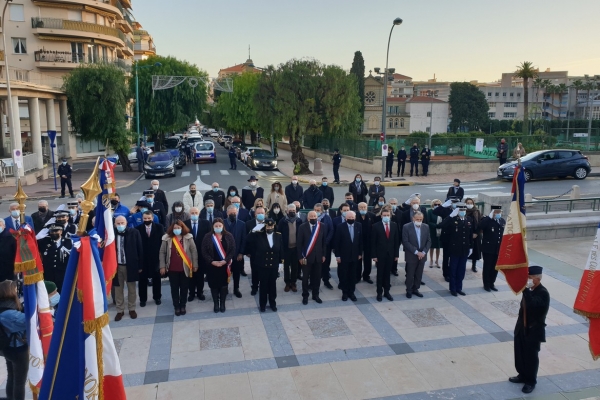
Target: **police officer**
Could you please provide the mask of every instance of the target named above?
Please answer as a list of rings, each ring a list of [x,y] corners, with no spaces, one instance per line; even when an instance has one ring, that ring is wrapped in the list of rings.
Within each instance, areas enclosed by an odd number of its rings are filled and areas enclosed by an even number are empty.
[[[405,168],[405,164],[407,156],[407,153],[404,146],[403,145],[399,151],[398,150],[397,157],[397,161],[398,159],[397,166],[397,177],[403,176]]]
[[[458,293],[463,296],[467,295],[462,290],[462,283],[465,275],[467,259],[470,253],[472,246],[474,228],[472,220],[466,216],[466,203],[457,203],[457,206],[448,218],[444,219],[440,225],[444,229],[448,232],[448,245],[450,257],[449,264],[449,288],[452,296],[457,296]]]
[[[418,174],[418,163],[420,155],[420,152],[417,143],[414,143],[410,150],[410,161],[411,167],[410,172],[410,176],[413,176],[413,168],[416,175],[416,176],[420,176]]]
[[[505,225],[505,221],[502,217],[502,210],[500,205],[492,205],[490,215],[482,218],[476,230],[482,232],[482,242],[481,249],[483,257],[483,268],[482,277],[484,289],[489,292],[498,290],[494,285],[498,273],[495,269],[498,257]]]
[[[236,148],[233,146],[231,146],[228,153],[229,158],[230,162],[230,169],[235,170],[237,169],[237,160],[236,162],[237,157]]]
[[[57,224],[49,226],[49,236],[39,240],[38,245],[39,251],[41,255],[45,279],[56,284],[58,292],[62,293],[62,287],[72,246],[72,240],[62,237],[63,227]]]
[[[334,149],[334,154],[332,158],[333,165],[334,183],[340,184],[339,172],[339,169],[342,157],[339,153],[339,149],[335,148],[337,149]]]
[[[70,197],[74,198],[72,187],[71,179],[72,175],[72,170],[71,166],[67,163],[67,159],[63,157],[61,165],[58,168],[57,173],[61,179],[61,194],[60,198],[65,198],[65,185],[68,186]]]
[[[427,145],[425,145],[420,154],[421,158],[422,170],[423,177],[428,175],[428,169],[431,156],[431,152]]]
[[[443,276],[448,283],[449,281],[450,274],[449,271],[449,262],[450,254],[449,241],[451,234],[450,230],[442,227],[440,223],[441,232],[440,239],[443,251],[442,253],[443,257],[442,270]],[[459,201],[458,199],[452,198],[444,203],[441,207],[437,207],[432,210],[433,214],[442,218],[445,219],[449,217],[456,207],[456,205]]]
[[[277,293],[276,288],[276,281],[279,268],[283,271],[284,254],[284,250],[281,233],[275,232],[276,225],[275,221],[270,218],[265,221],[264,229],[258,231],[254,231],[248,235],[248,245],[252,250],[252,257],[259,268],[260,285],[259,286],[259,303],[260,311],[265,312],[267,300],[272,311],[277,311],[276,302]]]
[[[153,212],[157,216],[159,224],[166,226],[166,217],[167,213],[164,206],[161,202],[155,201],[155,194],[154,190],[150,189],[148,190],[144,190],[143,194],[146,200],[149,205],[149,210]]]
[[[77,230],[77,226],[69,222],[70,213],[65,210],[59,210],[54,213],[55,221],[55,225],[59,225],[63,227],[62,237],[66,238],[70,238],[71,236],[76,234]]]

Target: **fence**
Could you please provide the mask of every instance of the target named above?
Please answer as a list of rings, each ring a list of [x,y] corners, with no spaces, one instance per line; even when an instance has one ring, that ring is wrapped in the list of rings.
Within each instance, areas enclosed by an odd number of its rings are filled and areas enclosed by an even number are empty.
[[[600,211],[600,198],[597,197],[593,198],[567,199],[542,200],[538,200],[530,202],[526,202],[525,205],[528,213],[535,212],[541,212],[547,214],[550,212],[561,212],[584,211]]]
[[[37,157],[35,153],[31,153],[23,156],[23,162],[24,172],[26,173],[35,169],[37,169]],[[6,158],[1,160],[2,164],[3,176],[14,176],[14,163],[12,158]]]

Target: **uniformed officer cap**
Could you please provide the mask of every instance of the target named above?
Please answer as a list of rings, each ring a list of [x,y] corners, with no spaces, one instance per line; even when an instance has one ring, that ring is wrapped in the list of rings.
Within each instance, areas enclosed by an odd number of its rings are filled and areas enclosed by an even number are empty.
[[[50,225],[52,226],[48,227],[49,231],[60,231],[58,230],[62,231],[63,230],[63,226],[61,225]]]
[[[55,210],[54,216],[55,218],[62,217],[66,217],[70,216],[69,212],[62,210],[57,210],[56,212]]]
[[[544,269],[540,266],[529,266],[528,270],[528,274],[531,275],[541,275],[543,270]]]
[[[155,194],[154,190],[150,189],[151,190],[144,190],[143,193],[144,196],[149,195],[153,195]]]
[[[264,223],[266,225],[264,226],[274,227],[276,224],[274,220],[270,218],[269,218],[267,219],[266,219]]]
[[[76,201],[70,201],[67,203],[67,207],[78,207],[79,205],[80,204]]]
[[[458,202],[456,207],[460,209],[466,209],[466,203],[462,202]]]
[[[456,197],[454,196],[450,196],[449,199],[452,203],[457,203],[461,201]]]
[[[64,158],[63,156],[62,161],[67,161],[67,158]]]
[[[499,205],[492,205],[491,208],[491,210],[500,210],[503,208]]]
[[[146,201],[137,201],[136,204],[136,206],[144,208],[150,208],[150,204]]]
[[[459,183],[461,183],[460,179],[456,178],[455,177],[454,182],[461,184]]]

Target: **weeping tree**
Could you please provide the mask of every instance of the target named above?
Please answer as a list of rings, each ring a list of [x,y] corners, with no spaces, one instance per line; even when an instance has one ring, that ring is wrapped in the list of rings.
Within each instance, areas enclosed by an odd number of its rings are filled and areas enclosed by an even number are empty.
[[[81,135],[82,140],[96,140],[106,144],[117,152],[124,172],[131,171],[128,155],[132,138],[126,128],[126,109],[129,93],[124,71],[114,66],[106,64],[84,64],[65,76],[63,89],[68,98],[67,103],[70,123],[74,131]]]
[[[227,130],[240,134],[244,136],[246,132],[251,132],[251,142],[256,144],[258,130],[257,109],[255,100],[258,90],[258,82],[261,75],[247,71],[246,73],[233,77],[233,83],[234,91],[231,93],[222,93],[219,97],[217,105],[218,114],[224,123]]]

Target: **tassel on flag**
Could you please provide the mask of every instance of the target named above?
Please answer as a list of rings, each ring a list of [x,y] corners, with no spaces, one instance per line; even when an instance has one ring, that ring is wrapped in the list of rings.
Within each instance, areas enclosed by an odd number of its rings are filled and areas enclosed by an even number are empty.
[[[515,294],[521,293],[526,287],[528,276],[528,266],[529,266],[526,242],[526,223],[524,199],[524,192],[525,178],[522,166],[518,165],[515,169],[513,178],[512,189],[512,199],[503,235],[497,263],[496,270],[501,271],[505,276],[508,285]]]
[[[599,225],[581,280],[578,293],[573,307],[575,313],[583,316],[589,320],[589,346],[591,354],[594,360],[600,358],[600,277],[598,274],[598,254],[600,242],[600,225]]]
[[[96,230],[104,243],[104,247],[100,249],[100,255],[106,281],[107,293],[111,291],[112,282],[117,270],[115,240],[113,225],[113,219],[110,201],[116,191],[114,175],[114,163],[105,158],[99,165],[100,175],[100,186],[102,191],[97,198],[97,204],[95,212],[96,217],[95,226]]]

